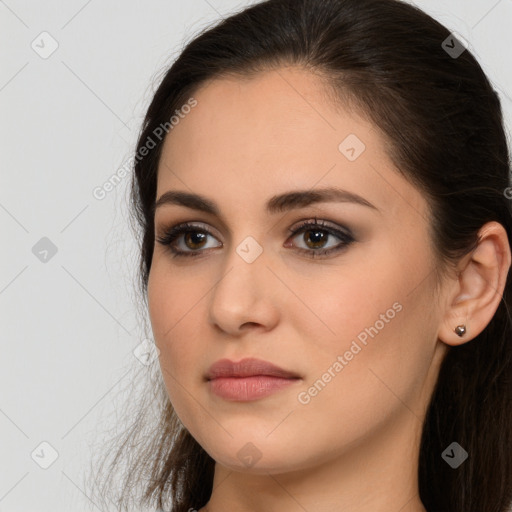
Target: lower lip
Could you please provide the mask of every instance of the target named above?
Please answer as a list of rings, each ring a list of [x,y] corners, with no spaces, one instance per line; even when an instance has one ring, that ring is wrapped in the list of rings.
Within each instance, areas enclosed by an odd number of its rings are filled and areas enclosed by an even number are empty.
[[[235,401],[250,401],[266,397],[300,380],[295,378],[283,378],[268,376],[253,376],[244,378],[238,377],[227,377],[217,378],[209,381],[210,390],[215,394],[223,399]]]

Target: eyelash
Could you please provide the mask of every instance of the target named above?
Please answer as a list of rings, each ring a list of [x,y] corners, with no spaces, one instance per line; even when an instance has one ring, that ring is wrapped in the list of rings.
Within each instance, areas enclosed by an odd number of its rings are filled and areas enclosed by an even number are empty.
[[[333,253],[339,252],[347,248],[351,243],[355,241],[354,237],[350,234],[329,226],[323,221],[318,221],[315,217],[315,221],[306,221],[300,224],[297,228],[288,230],[291,234],[290,238],[294,237],[298,234],[309,231],[323,231],[342,240],[337,246],[320,250],[297,248],[299,252],[306,255],[311,258],[316,258],[325,257]],[[187,223],[183,223],[173,227],[166,231],[162,237],[157,237],[156,241],[165,246],[171,251],[173,257],[198,257],[206,250],[190,251],[184,251],[176,249],[173,244],[180,235],[190,232],[203,233],[213,236],[207,229],[201,229],[199,226]]]

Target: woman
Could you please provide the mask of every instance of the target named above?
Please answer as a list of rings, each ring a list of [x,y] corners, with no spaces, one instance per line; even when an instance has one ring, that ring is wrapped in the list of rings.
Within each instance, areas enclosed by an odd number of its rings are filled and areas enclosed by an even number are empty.
[[[138,143],[132,192],[134,212],[142,230],[140,275],[162,373],[160,428],[129,449],[131,463],[120,503],[127,503],[130,489],[143,489],[143,503],[174,511],[297,511],[506,512],[512,499],[512,338],[510,316],[511,211],[508,196],[509,158],[499,99],[477,62],[461,40],[419,9],[395,0],[267,0],[228,18],[192,40],[164,77],[150,104]],[[110,469],[114,473],[121,450],[138,435],[136,422]]]

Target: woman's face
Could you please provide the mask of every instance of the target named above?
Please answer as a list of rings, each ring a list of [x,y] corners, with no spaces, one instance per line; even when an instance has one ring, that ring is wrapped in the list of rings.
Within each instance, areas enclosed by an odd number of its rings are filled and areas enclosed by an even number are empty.
[[[277,473],[326,463],[376,440],[383,451],[387,442],[410,445],[418,440],[422,418],[435,382],[444,345],[436,337],[442,316],[435,300],[433,256],[429,240],[427,204],[421,193],[400,176],[385,151],[386,142],[373,124],[330,104],[318,79],[303,70],[288,68],[262,74],[249,80],[221,79],[209,83],[193,96],[198,103],[172,130],[166,139],[158,171],[157,199],[169,191],[197,195],[214,205],[217,213],[202,211],[198,201],[188,206],[168,200],[155,209],[156,237],[162,239],[170,228],[185,223],[193,224],[170,245],[185,254],[174,257],[170,247],[156,241],[148,287],[150,317],[166,389],[177,414],[190,433],[217,462],[233,470]],[[218,396],[206,376],[211,365],[222,358],[236,362],[249,357],[265,360],[298,376],[270,394]],[[360,199],[327,193],[326,188],[346,191]],[[315,222],[325,225],[300,227],[305,221]]]

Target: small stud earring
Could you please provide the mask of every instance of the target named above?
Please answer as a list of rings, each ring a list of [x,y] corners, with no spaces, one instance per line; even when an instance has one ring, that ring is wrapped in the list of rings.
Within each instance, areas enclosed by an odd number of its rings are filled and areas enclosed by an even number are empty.
[[[466,332],[466,326],[464,325],[458,325],[454,330],[456,334],[460,337],[462,337]]]

